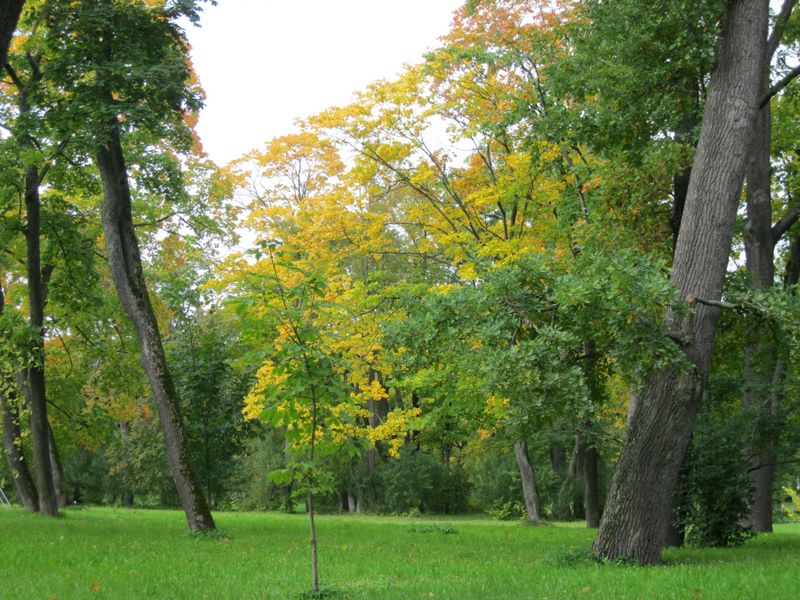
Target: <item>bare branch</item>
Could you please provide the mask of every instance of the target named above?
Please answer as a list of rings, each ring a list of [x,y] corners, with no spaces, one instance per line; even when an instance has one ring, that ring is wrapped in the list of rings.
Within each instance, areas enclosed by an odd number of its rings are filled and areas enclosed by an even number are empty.
[[[797,221],[800,216],[800,203],[788,209],[787,212],[772,226],[772,242],[774,246]]]
[[[762,99],[759,105],[759,108],[763,108],[772,98],[781,91],[793,80],[800,74],[800,65],[799,65],[790,71],[780,80],[770,87]]]
[[[767,44],[767,55],[766,62],[769,63],[777,50],[785,30],[786,25],[794,7],[796,0],[784,0],[782,7],[777,16],[774,28],[769,36]]]

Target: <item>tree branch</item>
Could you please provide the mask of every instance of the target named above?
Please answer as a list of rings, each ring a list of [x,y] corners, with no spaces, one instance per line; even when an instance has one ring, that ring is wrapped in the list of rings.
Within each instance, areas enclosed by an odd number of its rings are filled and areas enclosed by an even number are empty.
[[[786,25],[790,17],[797,0],[785,0],[776,18],[775,24],[773,29],[769,36],[767,44],[767,64],[769,64],[779,45],[785,31]]]
[[[780,461],[769,463],[761,463],[757,465],[753,466],[748,469],[748,472],[752,472],[766,466],[776,466],[788,464],[793,464],[800,463],[800,459],[793,459],[791,460]]]
[[[800,74],[800,65],[799,65],[790,71],[780,80],[770,87],[760,102],[759,108],[763,108],[772,98],[781,91],[794,79]]]
[[[787,211],[772,227],[772,242],[774,246],[783,236],[797,221],[800,216],[800,203],[787,210]]]

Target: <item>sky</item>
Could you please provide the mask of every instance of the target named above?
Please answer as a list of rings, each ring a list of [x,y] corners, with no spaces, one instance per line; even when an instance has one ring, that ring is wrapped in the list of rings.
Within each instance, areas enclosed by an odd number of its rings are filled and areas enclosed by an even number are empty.
[[[208,97],[197,128],[206,152],[219,164],[224,164],[273,138],[293,131],[295,119],[314,114],[330,106],[348,104],[354,92],[379,79],[391,79],[401,71],[403,64],[418,62],[426,51],[438,46],[438,38],[447,33],[453,12],[464,0],[219,0],[218,5],[205,7],[200,28],[187,27],[193,62]]]

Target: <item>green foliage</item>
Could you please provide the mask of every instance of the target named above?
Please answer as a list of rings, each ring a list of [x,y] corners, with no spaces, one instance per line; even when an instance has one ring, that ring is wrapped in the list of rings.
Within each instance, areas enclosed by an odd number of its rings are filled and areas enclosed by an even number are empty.
[[[381,483],[382,494],[378,501],[379,510],[395,514],[403,514],[416,510],[424,513],[441,514],[449,514],[463,512],[468,509],[469,483],[463,468],[457,464],[444,464],[428,453],[416,448],[404,447],[398,458],[390,458],[382,465],[378,473]]]
[[[693,440],[683,467],[677,493],[680,503],[677,517],[681,526],[685,529],[687,542],[702,547],[721,547],[741,544],[754,534],[741,525],[747,515],[751,488],[749,465],[742,451],[742,423],[723,408],[724,404],[713,405],[714,394],[712,389],[707,404],[696,423]]]
[[[789,497],[789,503],[784,505],[784,509],[789,519],[796,523],[800,523],[800,494],[795,490],[785,486],[782,491]]]
[[[499,501],[488,508],[487,513],[494,518],[501,521],[517,521],[524,520],[527,515],[524,504],[518,500],[512,500],[510,501]]]

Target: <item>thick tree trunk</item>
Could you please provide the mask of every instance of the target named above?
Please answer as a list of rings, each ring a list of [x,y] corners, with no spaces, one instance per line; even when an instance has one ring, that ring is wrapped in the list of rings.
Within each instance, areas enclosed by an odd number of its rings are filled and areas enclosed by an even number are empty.
[[[26,370],[26,392],[30,407],[30,424],[40,512],[50,516],[58,516],[58,501],[52,474],[45,383],[44,324],[44,288],[42,279],[40,245],[40,220],[39,173],[37,167],[29,166],[25,170],[25,195],[27,219],[26,229],[27,247],[27,267],[30,325],[35,334],[31,347],[32,363]]]
[[[673,264],[672,281],[693,309],[693,315],[670,314],[665,321],[666,330],[681,332],[686,344],[685,351],[692,368],[685,372],[675,368],[654,372],[649,378],[625,439],[594,548],[595,553],[610,559],[626,557],[647,565],[660,562],[668,514],[677,477],[691,434],[707,378],[719,309],[693,299],[720,300],[754,121],[758,110],[760,85],[765,54],[768,14],[768,0],[734,0],[729,3],[724,19],[717,64],[709,85],[703,122]]]
[[[517,441],[514,445],[515,456],[519,467],[522,483],[524,501],[526,507],[527,521],[533,523],[537,523],[541,521],[540,506],[540,502],[533,469],[529,457],[527,442],[523,441]]]
[[[0,68],[5,65],[8,49],[18,22],[25,0],[0,0]]]
[[[178,396],[168,368],[159,330],[144,279],[139,248],[132,221],[130,188],[116,118],[107,128],[105,137],[97,148],[97,162],[103,184],[102,220],[107,254],[112,276],[120,299],[137,332],[141,351],[141,360],[151,388],[161,424],[169,466],[191,531],[207,531],[215,528],[212,516],[196,475],[191,465]]]
[[[596,449],[592,446],[585,448],[584,455],[584,502],[587,528],[598,528],[600,520],[599,497],[598,472],[598,457]]]
[[[38,495],[30,473],[19,445],[21,437],[19,422],[19,414],[16,408],[14,400],[9,398],[0,389],[0,412],[2,412],[3,428],[3,441],[4,451],[11,475],[20,501],[25,509],[36,513],[39,509]]]

